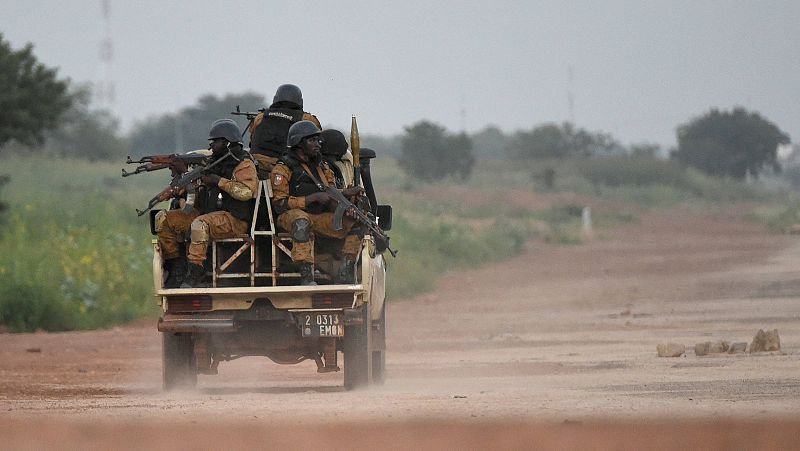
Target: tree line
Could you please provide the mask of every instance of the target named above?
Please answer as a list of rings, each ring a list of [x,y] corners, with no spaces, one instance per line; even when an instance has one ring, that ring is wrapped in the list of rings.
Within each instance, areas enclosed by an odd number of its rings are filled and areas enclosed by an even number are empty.
[[[568,122],[538,124],[529,129],[506,133],[496,126],[490,125],[475,133],[452,132],[432,121],[422,120],[405,127],[403,133],[393,136],[363,135],[363,145],[398,158],[400,167],[412,177],[426,182],[448,176],[463,180],[469,177],[477,159],[537,160],[542,159],[588,159],[610,155],[633,154],[671,159],[714,176],[742,179],[748,176],[757,177],[765,170],[780,171],[776,153],[779,146],[790,142],[789,136],[757,112],[736,108],[730,110],[712,109],[677,126],[677,147],[668,151],[648,143],[624,146],[609,133],[584,129]],[[31,44],[15,51],[0,33],[0,107],[4,113],[0,117],[0,152],[7,154],[35,153],[50,156],[102,160],[120,160],[128,154],[137,155],[185,151],[207,147],[206,135],[209,124],[220,117],[231,117],[232,108],[239,104],[246,111],[267,106],[263,95],[251,92],[221,96],[205,95],[193,105],[172,113],[155,116],[136,123],[128,134],[121,133],[118,120],[109,112],[93,108],[89,87],[59,78],[56,70],[36,61]],[[238,115],[235,119],[243,129],[247,122]]]

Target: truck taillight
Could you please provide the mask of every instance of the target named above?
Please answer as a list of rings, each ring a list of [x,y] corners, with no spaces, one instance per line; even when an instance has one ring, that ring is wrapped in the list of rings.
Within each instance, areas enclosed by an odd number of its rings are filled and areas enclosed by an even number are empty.
[[[212,309],[212,303],[211,296],[197,295],[182,295],[178,296],[169,296],[167,299],[167,312],[173,312],[207,311]]]
[[[352,306],[354,298],[353,293],[320,293],[312,295],[312,308],[347,308]]]

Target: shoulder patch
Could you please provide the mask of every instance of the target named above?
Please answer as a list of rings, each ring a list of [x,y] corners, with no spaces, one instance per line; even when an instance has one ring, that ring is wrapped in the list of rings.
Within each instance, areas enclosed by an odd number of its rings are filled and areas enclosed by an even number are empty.
[[[273,181],[273,185],[278,186],[282,184],[284,179],[283,175],[277,173],[273,173],[272,177]]]

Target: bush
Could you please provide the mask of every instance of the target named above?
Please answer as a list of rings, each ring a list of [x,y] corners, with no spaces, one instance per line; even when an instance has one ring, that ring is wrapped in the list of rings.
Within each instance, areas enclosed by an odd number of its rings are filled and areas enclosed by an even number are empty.
[[[453,270],[480,266],[488,262],[500,260],[521,252],[529,234],[524,230],[501,218],[494,222],[491,227],[479,230],[455,223],[443,221],[436,222],[432,221],[419,222],[425,226],[417,226],[399,214],[394,219],[392,234],[395,244],[402,254],[396,259],[389,258],[388,265],[391,276],[387,280],[390,298],[405,297],[432,289],[436,279],[442,273]]]
[[[472,144],[470,138],[464,133],[453,135],[448,133],[444,127],[428,121],[422,121],[405,128],[405,134],[401,137],[402,147],[402,154],[399,164],[409,177],[425,181],[434,181],[450,176],[455,176],[462,180],[466,179],[470,176],[475,160],[472,150]]]
[[[618,156],[600,157],[581,161],[578,166],[580,173],[595,185],[602,185],[612,187],[662,185],[678,187],[688,185],[687,174],[684,168],[674,161],[669,161],[646,155],[624,155]]]

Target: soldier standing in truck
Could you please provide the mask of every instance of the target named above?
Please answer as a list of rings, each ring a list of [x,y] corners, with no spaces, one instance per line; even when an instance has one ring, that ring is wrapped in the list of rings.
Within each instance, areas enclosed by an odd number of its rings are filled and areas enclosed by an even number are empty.
[[[272,206],[278,217],[278,225],[291,233],[292,243],[292,260],[299,264],[302,285],[314,285],[314,233],[333,238],[345,238],[341,252],[343,261],[338,276],[338,283],[354,283],[354,263],[359,253],[363,231],[352,218],[345,216],[341,230],[334,230],[334,216],[329,195],[323,191],[326,186],[335,186],[335,176],[327,163],[322,160],[320,152],[319,128],[311,121],[299,121],[289,129],[287,141],[289,148],[288,153],[282,157],[274,168],[270,177],[273,193]],[[342,194],[351,198],[359,195],[364,191],[359,185],[342,190]]]
[[[267,179],[272,169],[282,155],[286,153],[287,147],[287,136],[289,128],[294,124],[302,120],[311,120],[317,127],[321,127],[317,118],[312,114],[303,111],[303,103],[302,92],[298,86],[291,84],[285,84],[278,87],[270,107],[256,115],[249,128],[251,138],[250,145],[251,154],[258,162],[258,174],[263,179]]]
[[[235,122],[229,119],[220,119],[212,124],[208,138],[213,161],[223,159],[207,174],[202,177],[202,186],[197,189],[196,200],[193,207],[158,212],[155,219],[155,228],[160,249],[165,262],[164,267],[170,273],[165,283],[165,288],[190,288],[202,286],[205,278],[204,263],[207,257],[209,239],[229,238],[247,233],[257,191],[258,181],[255,164],[243,149],[241,132]],[[191,242],[186,256],[179,255],[179,235],[190,231]]]

